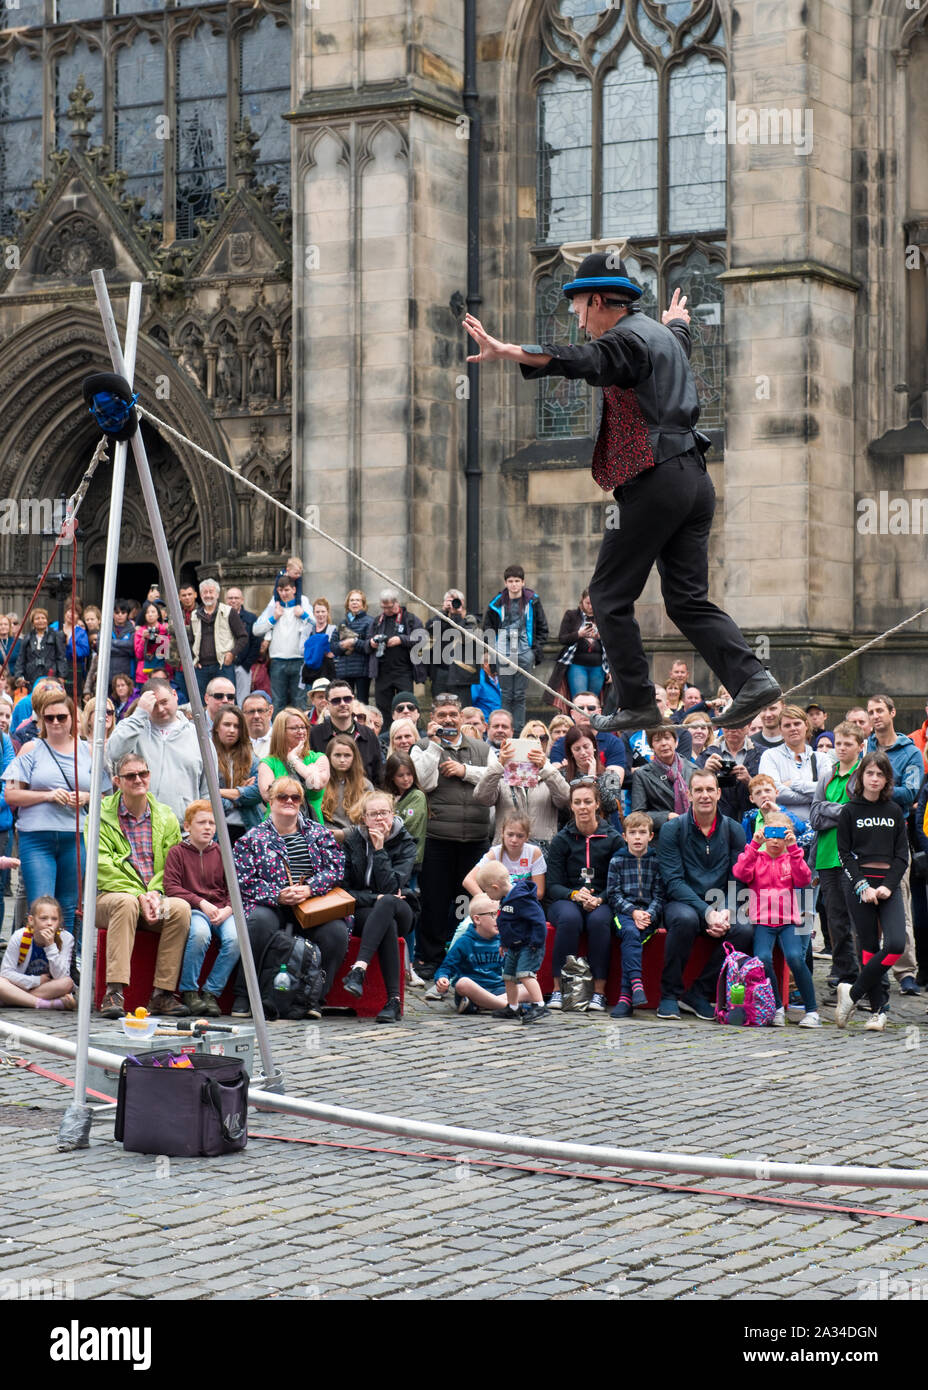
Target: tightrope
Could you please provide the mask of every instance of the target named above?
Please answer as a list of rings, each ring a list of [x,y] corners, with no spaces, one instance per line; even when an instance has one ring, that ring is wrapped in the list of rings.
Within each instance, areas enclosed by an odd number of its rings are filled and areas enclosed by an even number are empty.
[[[504,656],[405,585],[380,569],[367,559],[282,502],[182,433],[137,403],[136,410],[159,429],[167,432],[244,485],[252,490],[305,527],[329,542],[348,556],[463,634],[502,664],[521,674],[541,690],[569,708],[577,708],[572,700],[552,688],[539,678]],[[928,613],[926,606],[833,663],[783,692],[784,700],[846,664],[900,630]]]

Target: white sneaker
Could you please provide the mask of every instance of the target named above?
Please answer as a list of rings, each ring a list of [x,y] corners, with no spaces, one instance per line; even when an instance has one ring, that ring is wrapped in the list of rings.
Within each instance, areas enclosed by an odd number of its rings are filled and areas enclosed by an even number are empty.
[[[406,977],[406,982],[409,987],[414,988],[424,987],[425,982],[411,966],[407,968]]]
[[[820,1017],[817,1011],[807,1011],[804,1016],[799,1022],[798,1027],[815,1028],[822,1026]]]
[[[604,995],[598,993],[594,993],[586,1011],[589,1012],[605,1012],[606,1006],[606,999]]]
[[[447,994],[441,994],[434,983],[433,983],[424,995],[424,999],[428,1001],[436,1001],[447,997]],[[453,995],[453,991],[447,992]]]
[[[551,995],[547,1003],[547,1007],[549,1011],[562,1011],[563,1004],[562,1001],[562,991],[556,990]]]
[[[843,1029],[856,1006],[856,1002],[851,997],[851,987],[849,983],[842,982],[837,985],[837,997],[835,1007],[835,1023],[837,1027]]]
[[[872,1015],[870,1019],[864,1024],[864,1031],[883,1031],[885,1027],[886,1017],[885,1013],[880,1012]]]
[[[781,1005],[776,1011],[772,1020],[772,1027],[781,1028],[786,1026],[786,1015],[785,1010]]]

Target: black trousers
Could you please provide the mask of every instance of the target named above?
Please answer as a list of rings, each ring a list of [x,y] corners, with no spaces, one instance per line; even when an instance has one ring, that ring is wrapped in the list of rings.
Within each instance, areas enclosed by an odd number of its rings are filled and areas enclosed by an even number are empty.
[[[664,924],[667,932],[664,953],[664,964],[661,980],[661,996],[678,999],[685,993],[683,975],[698,935],[708,936],[704,917],[688,904],[672,900],[664,906]],[[694,980],[689,992],[714,1003],[719,974],[725,957],[722,938],[713,938],[716,944],[701,974]],[[753,955],[753,926],[742,924],[732,926],[724,939],[737,950]]]
[[[353,934],[362,938],[357,959],[368,965],[376,952],[378,957],[388,998],[398,998],[400,989],[399,936],[407,937],[413,926],[414,914],[408,902],[391,895],[383,895],[371,907],[355,909]]]
[[[463,892],[462,881],[490,846],[488,841],[448,841],[427,835],[423,862],[419,877],[419,892],[423,907],[416,931],[416,953],[418,959],[429,965],[440,965],[444,958],[446,945],[456,926],[468,914],[469,896]]]
[[[708,600],[708,541],[715,505],[715,491],[701,455],[695,450],[654,467],[613,494],[619,504],[615,525],[605,531],[590,589],[596,622],[603,640],[621,708],[642,708],[654,699],[654,689],[633,608],[656,561],[667,615],[732,695],[763,668],[732,619]]]
[[[292,934],[298,931],[319,947],[322,967],[326,975],[326,995],[333,983],[347,951],[350,934],[346,922],[339,918],[305,931],[300,928],[292,912],[283,904],[255,906],[245,919],[256,963],[261,959],[270,937],[281,929]],[[247,992],[243,968],[240,963],[235,976],[234,991],[237,996],[245,996]]]
[[[819,870],[821,896],[827,909],[832,953],[831,975],[840,982],[855,983],[860,969],[857,944],[844,889],[845,879],[843,868],[825,868]]]

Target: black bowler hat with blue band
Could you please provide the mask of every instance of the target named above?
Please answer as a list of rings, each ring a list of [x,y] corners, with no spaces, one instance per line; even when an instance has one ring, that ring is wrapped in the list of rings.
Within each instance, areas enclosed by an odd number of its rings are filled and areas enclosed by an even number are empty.
[[[643,293],[643,289],[629,279],[624,261],[616,260],[614,252],[589,254],[579,265],[576,278],[563,286],[563,294],[571,299],[574,294],[598,292],[632,301],[639,299]]]

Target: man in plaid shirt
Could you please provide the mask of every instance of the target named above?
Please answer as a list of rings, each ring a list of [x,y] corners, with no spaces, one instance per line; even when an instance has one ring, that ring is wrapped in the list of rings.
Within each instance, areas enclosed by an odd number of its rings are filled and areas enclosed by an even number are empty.
[[[114,793],[102,801],[98,867],[97,925],[107,927],[106,991],[99,1010],[104,1017],[117,1018],[125,1013],[124,990],[130,978],[130,962],[137,928],[160,933],[153,992],[148,1005],[150,1013],[165,1016],[184,1016],[189,1012],[175,993],[190,922],[190,906],[182,900],[163,896],[163,872],[168,850],[181,841],[180,827],[173,810],[157,801],[149,791],[150,771],[144,758],[136,753],[126,753],[119,759],[113,777]]]

